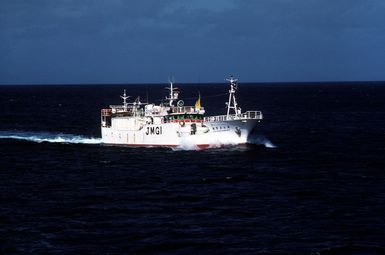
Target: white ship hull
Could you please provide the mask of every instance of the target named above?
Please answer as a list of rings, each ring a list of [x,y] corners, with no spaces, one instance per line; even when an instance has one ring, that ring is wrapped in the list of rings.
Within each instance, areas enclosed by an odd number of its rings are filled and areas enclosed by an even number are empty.
[[[251,131],[258,124],[259,120],[253,119],[242,119],[238,120],[220,121],[211,122],[197,123],[197,132],[191,135],[191,125],[187,124],[182,126],[178,123],[166,123],[158,125],[150,125],[138,126],[137,129],[130,130],[123,128],[102,127],[102,142],[108,144],[150,147],[154,146],[165,147],[196,147],[200,148],[213,147],[228,145],[246,144]],[[125,121],[122,117],[121,121]],[[126,121],[130,121],[127,117]]]

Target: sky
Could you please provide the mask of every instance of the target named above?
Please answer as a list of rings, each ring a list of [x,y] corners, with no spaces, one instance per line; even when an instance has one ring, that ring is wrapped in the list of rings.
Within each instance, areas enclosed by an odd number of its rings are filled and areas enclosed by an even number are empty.
[[[126,83],[165,83],[171,76],[177,83],[222,82],[231,74],[238,77],[241,82],[375,81],[385,81],[385,0],[379,0],[32,0],[0,0],[0,84],[61,84]]]

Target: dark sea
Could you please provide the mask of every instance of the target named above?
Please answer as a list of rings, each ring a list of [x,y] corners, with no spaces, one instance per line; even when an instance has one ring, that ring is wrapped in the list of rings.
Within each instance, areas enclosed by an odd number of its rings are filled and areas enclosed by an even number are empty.
[[[233,147],[199,150],[107,146],[100,143],[100,109],[121,102],[120,96],[124,88],[132,96],[158,103],[166,96],[165,85],[92,85],[0,86],[0,254],[355,254],[385,254],[385,83],[328,83],[294,84],[239,84],[237,98],[242,110],[261,110],[264,115],[263,123],[253,135],[254,144],[246,147]],[[207,115],[224,114],[228,88],[226,84],[183,84],[178,86],[187,105],[193,104],[200,93]]]

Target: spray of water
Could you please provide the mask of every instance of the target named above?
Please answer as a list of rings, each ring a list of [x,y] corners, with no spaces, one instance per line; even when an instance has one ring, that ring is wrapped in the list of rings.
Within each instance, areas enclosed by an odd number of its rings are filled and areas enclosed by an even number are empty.
[[[70,134],[57,133],[43,132],[36,132],[14,131],[0,131],[0,139],[8,139],[21,140],[39,143],[45,142],[54,143],[78,144],[100,144],[102,139],[97,138],[93,138]]]
[[[275,145],[267,138],[264,136],[260,135],[255,137],[250,138],[248,142],[252,144],[259,145],[263,145],[267,148],[277,148],[277,146]]]
[[[199,148],[196,144],[196,143],[189,141],[182,141],[182,142],[179,146],[172,148],[172,150],[177,151],[186,151],[195,150],[199,150]]]
[[[204,148],[214,148],[233,147],[240,143],[239,142],[238,137],[231,135],[222,135],[224,134],[216,135],[215,134],[211,136],[209,141],[205,141],[209,146]],[[198,150],[203,149],[198,146],[199,142],[192,137],[186,137],[186,139],[182,139],[180,146],[172,149],[174,150]],[[277,146],[273,144],[270,140],[263,136],[258,136],[250,138],[247,143],[257,145],[262,145],[268,148],[276,148]]]
[[[237,144],[237,136],[212,134],[209,139],[206,136],[204,140],[199,140],[200,138],[199,137],[191,136],[182,137],[181,140],[180,145],[172,149],[177,151],[182,150],[199,150],[209,148],[217,148],[235,145]],[[197,146],[197,144],[202,144],[205,146]]]

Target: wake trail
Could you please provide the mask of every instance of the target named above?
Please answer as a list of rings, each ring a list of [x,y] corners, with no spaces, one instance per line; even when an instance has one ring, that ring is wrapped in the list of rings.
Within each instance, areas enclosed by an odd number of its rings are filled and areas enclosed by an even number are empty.
[[[45,132],[38,132],[16,131],[0,131],[0,139],[9,139],[26,141],[40,143],[46,142],[51,143],[75,144],[98,144],[102,143],[100,138],[87,137],[79,135],[59,133]]]
[[[50,143],[73,144],[101,144],[102,142],[101,138],[88,137],[80,135],[68,134],[63,133],[43,132],[16,131],[0,131],[0,140],[6,140],[4,139],[13,140],[26,141],[38,143],[43,143],[45,142]],[[262,145],[266,148],[278,148],[270,140],[263,136],[257,136],[252,139],[247,143],[257,145]],[[226,140],[222,138],[212,142],[206,149],[210,149],[236,146],[236,144],[230,140]],[[176,151],[202,150],[197,147],[194,141],[184,141],[181,145],[172,150]]]

